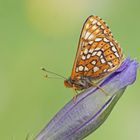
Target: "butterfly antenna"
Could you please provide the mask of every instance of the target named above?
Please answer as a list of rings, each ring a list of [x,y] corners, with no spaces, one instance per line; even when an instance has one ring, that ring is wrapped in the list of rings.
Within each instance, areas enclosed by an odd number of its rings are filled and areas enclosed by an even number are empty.
[[[66,81],[67,78],[54,72],[47,70],[43,67],[40,69],[48,73],[50,73],[59,77],[50,77],[46,74],[45,78],[46,77],[47,78],[60,79],[65,79]]]
[[[25,140],[29,140],[30,135],[29,132],[26,136]]]

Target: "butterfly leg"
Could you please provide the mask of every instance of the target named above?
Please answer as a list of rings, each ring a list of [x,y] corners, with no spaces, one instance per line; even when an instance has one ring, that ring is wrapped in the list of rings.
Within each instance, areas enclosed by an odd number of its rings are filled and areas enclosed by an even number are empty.
[[[73,98],[74,104],[76,102],[78,94],[77,90],[74,88],[73,88],[74,90],[74,94]]]
[[[97,83],[92,82],[92,84],[95,88],[96,87],[102,91],[102,93],[106,94],[104,95],[106,96],[110,96],[108,92],[106,92],[103,88],[96,84]]]

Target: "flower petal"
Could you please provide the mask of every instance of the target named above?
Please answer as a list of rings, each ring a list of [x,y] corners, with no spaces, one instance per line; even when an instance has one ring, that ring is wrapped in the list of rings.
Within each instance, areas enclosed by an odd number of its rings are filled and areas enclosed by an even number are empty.
[[[59,111],[56,115],[50,122],[38,135],[35,139],[36,140],[80,140],[84,138],[98,128],[106,119],[110,113],[116,103],[123,93],[126,87],[131,84],[136,80],[136,74],[138,66],[137,62],[135,60],[131,61],[128,57],[119,69],[104,80],[100,85],[109,95],[110,96],[106,96],[100,89],[94,88],[93,87],[81,93],[80,93],[75,104],[72,100]]]

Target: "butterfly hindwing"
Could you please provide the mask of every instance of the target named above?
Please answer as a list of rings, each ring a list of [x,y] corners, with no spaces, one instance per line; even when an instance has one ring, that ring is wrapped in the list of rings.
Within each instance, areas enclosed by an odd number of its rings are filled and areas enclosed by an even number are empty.
[[[78,48],[74,64],[71,76],[72,79],[76,79],[81,76],[87,76],[91,77],[95,79],[104,77],[105,76],[109,73],[111,72],[119,66],[122,60],[122,56],[123,57],[121,49],[118,44],[113,38],[113,36],[110,30],[103,20],[97,16],[90,16],[85,22],[80,36]]]

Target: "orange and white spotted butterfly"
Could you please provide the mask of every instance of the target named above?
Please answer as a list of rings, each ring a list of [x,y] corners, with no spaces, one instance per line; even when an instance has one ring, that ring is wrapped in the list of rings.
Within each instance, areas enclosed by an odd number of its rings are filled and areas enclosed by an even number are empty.
[[[123,60],[123,54],[121,49],[119,45],[114,39],[112,34],[109,28],[106,24],[100,17],[96,16],[89,16],[85,22],[82,29],[79,41],[77,52],[72,71],[70,78],[64,81],[64,85],[67,87],[73,88],[77,90],[81,90],[86,89],[92,86],[93,86],[93,82],[97,83],[97,81],[99,81],[107,76],[117,69],[121,64]]]

